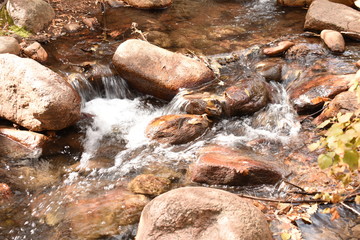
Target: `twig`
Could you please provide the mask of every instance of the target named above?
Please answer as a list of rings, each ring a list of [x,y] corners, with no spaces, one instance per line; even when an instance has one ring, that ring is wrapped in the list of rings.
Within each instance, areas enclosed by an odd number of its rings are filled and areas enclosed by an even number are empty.
[[[297,204],[302,203],[326,203],[329,202],[324,200],[318,199],[300,200],[294,200],[276,199],[266,198],[251,196],[252,195],[236,194],[240,197],[256,200],[272,202],[285,203]]]
[[[346,204],[342,202],[339,203],[344,206],[346,208],[347,208],[355,213],[360,216],[360,212]]]
[[[283,182],[297,188],[301,190],[302,192],[306,193],[308,192],[301,187],[292,183],[285,180],[283,180]]]

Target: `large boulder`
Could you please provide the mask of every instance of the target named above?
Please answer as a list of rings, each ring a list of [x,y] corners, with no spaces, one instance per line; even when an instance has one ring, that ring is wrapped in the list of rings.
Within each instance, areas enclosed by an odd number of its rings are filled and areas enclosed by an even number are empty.
[[[19,130],[12,127],[0,126],[0,138],[1,142],[0,147],[0,156],[13,159],[32,158],[38,158],[42,153],[43,147],[45,143],[49,142],[49,138],[42,134],[24,130]]]
[[[335,3],[325,0],[314,0],[310,6],[306,15],[305,23],[304,28],[311,30],[316,30],[320,31],[325,29],[329,29],[339,31],[344,31],[351,32],[360,33],[360,26],[359,22],[360,16],[360,12],[352,8],[339,3]]]
[[[159,117],[153,120],[148,126],[146,130],[146,134],[148,137],[161,143],[177,144],[181,144],[189,142],[195,139],[200,136],[208,129],[210,121],[208,120],[206,116],[184,114],[178,115],[167,115]]]
[[[124,0],[125,3],[133,7],[145,9],[151,9],[164,8],[168,7],[172,4],[172,0]]]
[[[173,98],[181,88],[191,88],[207,82],[214,78],[214,74],[205,64],[178,53],[174,53],[151,44],[145,41],[132,39],[121,44],[117,49],[113,57],[113,62],[119,73],[132,87],[144,93],[149,94],[162,99],[169,100]]]
[[[50,4],[45,1],[41,0],[25,0],[27,1],[19,0],[8,0],[6,7],[15,24],[35,33],[40,31],[44,29],[52,20],[55,16],[55,13],[53,9]]]
[[[338,94],[345,91],[349,88],[349,84],[351,80],[355,77],[355,74],[338,75],[326,74],[322,74],[309,77],[306,76],[292,82],[287,88],[290,100],[294,107],[297,112],[301,114],[305,114],[314,112],[321,108],[325,101],[334,98]]]
[[[237,150],[230,148],[216,145],[205,147],[199,150],[199,154],[198,161],[190,166],[189,174],[192,181],[201,183],[221,185],[233,185],[238,186],[245,185],[268,184],[274,184],[282,178],[282,175],[278,169],[267,160],[258,155],[247,151]]]
[[[20,52],[20,46],[18,42],[15,38],[6,36],[0,36],[0,54],[4,53],[8,53],[18,55]]]
[[[17,124],[33,131],[54,130],[60,130],[72,125],[80,119],[80,98],[78,94],[64,78],[46,67],[31,59],[24,59],[11,54],[0,54],[0,117],[4,118]]]
[[[222,190],[200,187],[186,187],[173,190],[157,197],[148,204],[147,204],[142,213],[136,238],[138,240],[164,240],[173,239],[206,240],[213,239],[222,240],[268,240],[272,239],[272,235],[269,229],[265,216],[255,207],[247,201],[234,194]]]

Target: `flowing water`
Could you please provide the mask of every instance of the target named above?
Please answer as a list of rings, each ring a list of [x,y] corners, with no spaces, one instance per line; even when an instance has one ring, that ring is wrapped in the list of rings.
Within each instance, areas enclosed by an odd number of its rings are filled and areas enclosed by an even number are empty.
[[[165,10],[146,11],[129,8],[106,9],[105,15],[99,18],[107,33],[117,34],[114,38],[103,38],[102,32],[90,32],[86,31],[57,39],[46,46],[51,58],[50,67],[71,79],[72,84],[82,97],[82,112],[84,117],[75,128],[59,132],[59,149],[39,159],[25,159],[20,161],[2,160],[0,175],[14,186],[14,204],[1,207],[0,239],[82,239],[71,234],[68,220],[62,214],[80,199],[97,197],[120,186],[125,186],[130,179],[143,172],[158,173],[162,171],[176,175],[178,186],[189,185],[184,175],[188,165],[196,160],[196,152],[202,146],[213,143],[240,148],[251,149],[257,153],[273,156],[275,163],[281,165],[283,157],[293,148],[302,144],[300,123],[297,115],[290,104],[284,84],[278,83],[271,83],[273,91],[273,101],[264,109],[251,116],[235,117],[218,120],[206,133],[192,142],[176,146],[163,145],[149,140],[144,134],[146,126],[152,119],[166,114],[181,113],[186,100],[182,97],[189,89],[179,93],[170,104],[138,93],[128,87],[125,81],[118,76],[109,62],[117,46],[128,38],[143,35],[151,42],[168,49],[185,53],[220,57],[232,52],[244,56],[255,45],[267,43],[285,35],[295,36],[301,33],[305,14],[304,9],[288,9],[280,7],[270,0],[241,1],[199,0],[175,0],[173,6]],[[252,62],[246,56],[238,61],[221,68],[221,78],[230,75],[241,75]],[[136,225],[121,227],[121,234],[106,239],[131,239],[136,231]],[[258,190],[269,194],[274,191],[274,187],[265,186]]]

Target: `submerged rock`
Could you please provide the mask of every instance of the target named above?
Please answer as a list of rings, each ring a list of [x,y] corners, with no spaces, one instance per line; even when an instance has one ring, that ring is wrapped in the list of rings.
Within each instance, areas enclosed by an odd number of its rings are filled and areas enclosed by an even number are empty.
[[[360,19],[360,12],[352,8],[339,3],[335,3],[325,0],[317,0],[313,1],[308,10],[306,16],[304,28],[311,30],[320,30],[329,29],[339,31],[346,31],[351,32],[360,33],[360,25],[358,20]]]
[[[149,195],[154,195],[156,196],[161,194],[170,190],[171,182],[169,179],[162,177],[158,177],[152,174],[143,174],[136,177],[130,182],[128,186],[129,190],[135,193]]]
[[[13,20],[16,25],[23,27],[35,33],[40,31],[44,29],[51,21],[55,17],[55,13],[53,9],[50,4],[45,1],[41,0],[25,0],[27,1],[19,0],[8,0],[6,8]]]
[[[250,152],[238,150],[221,146],[214,145],[205,147],[199,150],[199,154],[198,161],[190,166],[190,177],[192,181],[200,183],[238,186],[246,185],[267,184],[274,184],[282,178],[282,174],[270,163],[266,163],[264,159],[258,155]]]
[[[42,153],[43,147],[45,143],[49,142],[49,138],[42,134],[24,130],[20,130],[10,127],[0,126],[0,137],[1,141],[0,148],[0,154],[2,157],[14,159],[33,158],[38,158]]]
[[[169,100],[176,95],[180,88],[191,88],[207,82],[214,78],[214,74],[205,64],[178,53],[174,53],[156,46],[144,41],[132,39],[121,44],[116,51],[113,57],[113,62],[122,77],[128,82],[130,86],[144,93],[149,94],[162,99]]]
[[[20,46],[18,42],[15,38],[6,36],[0,36],[0,54],[7,53],[18,55],[20,52]]]
[[[120,230],[118,226],[124,226],[134,224],[139,221],[141,212],[145,205],[149,202],[148,198],[143,195],[134,194],[123,189],[119,188],[108,191],[104,194],[79,200],[69,203],[65,210],[64,221],[70,223],[72,235],[76,237],[76,239],[96,239],[103,236],[109,236],[118,234]]]
[[[297,112],[301,114],[307,113],[311,113],[319,109],[324,103],[326,101],[334,97],[338,94],[345,91],[349,88],[349,84],[351,80],[355,77],[355,74],[337,75],[330,75],[322,74],[309,77],[303,77],[297,80],[292,82],[287,88],[290,100],[294,107]]]
[[[168,8],[172,3],[172,0],[124,0],[124,2],[133,7],[147,9]]]
[[[343,53],[345,50],[345,41],[341,33],[337,31],[331,30],[322,30],[320,36],[321,38],[329,49],[334,52]]]
[[[34,42],[25,48],[23,50],[25,54],[26,55],[31,58],[39,62],[46,62],[48,58],[48,55],[46,51],[38,42]]]
[[[285,63],[283,59],[277,58],[269,58],[271,59],[266,59],[262,61],[257,63],[254,68],[258,73],[266,79],[266,81],[281,81],[282,75],[282,68]]]
[[[254,206],[247,201],[234,194],[222,190],[200,187],[186,187],[176,189],[159,196],[146,205],[142,213],[136,238],[138,240],[159,240],[178,239],[201,240],[217,239],[218,240],[268,240],[272,239],[272,235],[269,229],[265,216]]]
[[[153,120],[148,126],[146,130],[146,134],[148,137],[161,143],[177,144],[181,144],[189,142],[195,139],[200,136],[206,131],[209,126],[210,121],[204,116],[185,114],[180,115],[168,115],[159,117]]]
[[[0,54],[0,117],[4,118],[17,124],[33,131],[54,130],[60,130],[72,125],[80,119],[80,98],[78,94],[65,79],[46,67],[31,59],[25,59],[9,54]]]
[[[326,107],[319,116],[315,118],[313,122],[316,124],[319,124],[324,121],[330,118],[334,117],[339,113],[341,113],[354,112],[360,109],[360,103],[359,103],[355,92],[347,91],[346,91],[337,95]]]

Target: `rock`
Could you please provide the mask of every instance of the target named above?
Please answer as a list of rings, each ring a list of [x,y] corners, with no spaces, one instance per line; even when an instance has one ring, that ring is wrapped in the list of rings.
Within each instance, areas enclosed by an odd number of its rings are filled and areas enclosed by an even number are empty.
[[[66,222],[70,223],[72,234],[78,239],[96,239],[104,236],[115,235],[119,233],[119,226],[124,226],[134,224],[139,221],[140,215],[143,208],[149,202],[148,198],[143,195],[136,195],[120,188],[119,188],[108,191],[107,193],[92,197],[90,197],[72,202],[67,206],[64,218]]]
[[[270,99],[268,87],[267,83],[260,78],[255,76],[253,77],[248,77],[236,80],[234,83],[225,84],[221,84],[221,86],[216,86],[210,85],[209,89],[201,89],[198,91],[190,91],[182,97],[187,101],[184,109],[187,113],[194,114],[200,114],[198,115],[206,114],[210,116],[228,116],[226,117],[252,114],[257,111],[266,106]],[[212,90],[215,86],[217,91]]]
[[[48,58],[48,55],[46,51],[38,42],[35,42],[33,43],[24,49],[23,50],[25,54],[26,55],[31,58],[39,62],[46,62]]]
[[[326,45],[331,51],[339,53],[343,53],[345,50],[345,41],[341,33],[333,30],[322,30],[320,35],[322,40],[323,40]]]
[[[265,217],[258,209],[247,201],[234,194],[222,190],[200,187],[186,187],[173,190],[157,197],[147,204],[142,213],[136,238],[138,240],[164,240],[173,239],[206,240],[213,239],[220,240],[268,240],[272,239],[272,235]]]
[[[145,9],[150,9],[165,8],[169,7],[172,3],[172,0],[124,0],[124,2],[133,7]]]
[[[106,1],[111,7],[115,8],[120,7],[124,7],[126,5],[124,1],[120,0],[106,0]]]
[[[135,193],[149,195],[154,195],[156,196],[161,194],[170,190],[171,182],[168,178],[158,177],[152,174],[143,174],[136,177],[130,182],[128,186],[129,190]]]
[[[257,72],[258,73],[268,81],[277,81],[277,82],[281,81],[282,75],[282,66],[285,64],[283,60],[278,58],[271,58],[262,61],[256,64],[255,67],[254,67]]]
[[[144,41],[132,39],[121,44],[117,49],[113,57],[113,62],[120,75],[128,82],[130,86],[144,93],[149,94],[162,99],[169,100],[176,95],[180,88],[191,88],[207,82],[214,78],[214,73],[202,63],[178,53],[174,53],[156,46]]]
[[[155,45],[163,48],[167,48],[171,47],[172,44],[171,39],[169,35],[163,32],[157,31],[150,31],[149,33],[148,31],[147,39],[149,42]]]
[[[360,33],[360,25],[358,21],[360,18],[360,12],[356,10],[342,4],[337,3],[333,3],[326,0],[315,0],[310,6],[306,15],[304,27],[305,29],[322,31],[320,30],[329,29],[339,31],[346,31],[351,32]]]
[[[42,149],[45,143],[49,141],[49,138],[42,134],[24,130],[20,130],[10,127],[0,126],[0,137],[1,141],[0,150],[0,155],[7,158],[15,159],[32,158],[36,158],[40,157],[42,153]]]
[[[314,0],[277,0],[277,2],[279,5],[291,7],[306,7],[310,5]],[[354,0],[330,0],[330,2],[338,3],[343,4],[349,6],[353,6],[354,4]]]
[[[355,77],[355,74],[337,75],[328,75],[317,75],[310,77],[303,77],[289,84],[287,88],[290,100],[293,105],[295,109],[299,114],[303,114],[310,113],[317,111],[324,103],[326,101],[334,97],[338,94],[345,91],[349,88],[349,84],[351,80]]]
[[[12,54],[19,55],[20,51],[20,46],[18,42],[15,38],[6,36],[0,36],[0,54],[4,53],[8,53]]]
[[[81,26],[79,23],[68,23],[70,24],[66,24],[64,27],[65,30],[70,33],[78,32],[80,30]]]
[[[359,59],[356,63],[355,61],[355,66],[359,68],[360,68],[360,61]]]
[[[168,115],[159,117],[153,120],[148,126],[146,130],[146,134],[149,138],[157,141],[161,143],[178,144],[183,144],[191,141],[202,135],[206,131],[209,126],[209,121],[206,116],[193,115],[187,114],[180,115]]]
[[[323,56],[326,52],[321,44],[303,43],[299,43],[292,47],[287,50],[285,54],[285,59],[289,60],[293,60],[304,59],[311,57],[319,58],[319,56]]]
[[[29,0],[25,1],[21,0],[8,0],[6,7],[15,24],[35,33],[36,33],[44,29],[52,20],[55,16],[55,13],[53,9],[50,4],[45,1],[41,0]]]
[[[9,200],[12,196],[13,195],[11,190],[9,186],[8,185],[4,183],[0,183],[0,202],[1,204],[3,200]]]
[[[76,123],[80,118],[80,98],[78,94],[64,78],[35,61],[31,59],[25,59],[9,54],[0,54],[0,117],[4,118],[28,129],[33,131],[56,130],[63,129]]]
[[[271,47],[263,49],[263,53],[268,56],[275,56],[283,53],[291,47],[295,45],[293,42],[289,41],[282,41],[278,43],[277,46],[273,47]]]
[[[212,185],[228,185],[237,186],[263,184],[273,184],[277,182],[282,178],[282,174],[271,164],[260,156],[248,151],[240,150],[236,150],[221,146],[215,145],[205,147],[199,150],[199,154],[198,161],[190,166],[189,174],[192,181],[200,183],[204,183]]]
[[[98,22],[97,18],[93,17],[94,18],[88,18],[84,17],[83,16],[82,21],[89,29],[93,31],[99,26],[99,22]]]
[[[324,121],[328,119],[336,116],[339,112],[341,113],[354,112],[360,109],[360,104],[357,99],[356,92],[346,91],[337,95],[326,107],[319,116],[314,119],[314,124],[319,124]]]

